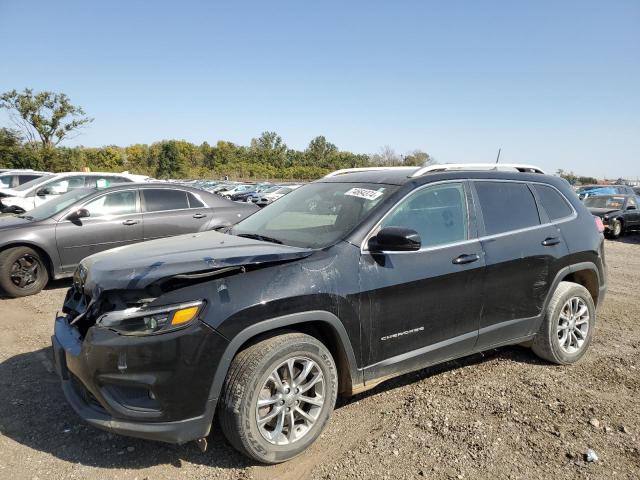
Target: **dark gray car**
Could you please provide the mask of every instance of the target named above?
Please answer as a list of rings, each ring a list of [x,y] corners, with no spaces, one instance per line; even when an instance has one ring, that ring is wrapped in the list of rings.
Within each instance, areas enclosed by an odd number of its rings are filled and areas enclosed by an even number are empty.
[[[22,215],[0,217],[0,288],[13,297],[35,294],[44,288],[50,278],[56,279],[71,276],[78,263],[85,257],[98,252],[146,240],[205,231],[234,224],[258,210],[254,205],[236,203],[201,190],[179,185],[146,183],[124,185],[103,189],[92,188],[74,190]]]

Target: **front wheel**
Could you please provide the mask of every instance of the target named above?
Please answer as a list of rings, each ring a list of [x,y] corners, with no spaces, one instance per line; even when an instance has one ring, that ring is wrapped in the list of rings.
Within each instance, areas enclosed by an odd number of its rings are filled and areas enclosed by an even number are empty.
[[[35,294],[41,291],[46,285],[49,278],[47,269],[44,262],[39,253],[28,247],[13,247],[0,252],[0,286],[10,297],[21,297]]]
[[[315,338],[301,333],[287,333],[258,342],[242,351],[234,358],[226,377],[219,413],[222,431],[230,443],[241,452],[261,462],[275,464],[291,459],[304,451],[319,437],[332,412],[336,401],[338,377],[334,359],[325,346]]]
[[[610,225],[609,233],[608,234],[608,238],[612,239],[616,239],[620,237],[622,235],[623,231],[623,226],[621,221],[619,220],[613,220]]]
[[[547,307],[545,317],[539,331],[533,341],[532,349],[540,357],[551,362],[565,365],[577,362],[586,352],[591,342],[596,319],[596,309],[590,293],[584,286],[571,282],[560,282]]]

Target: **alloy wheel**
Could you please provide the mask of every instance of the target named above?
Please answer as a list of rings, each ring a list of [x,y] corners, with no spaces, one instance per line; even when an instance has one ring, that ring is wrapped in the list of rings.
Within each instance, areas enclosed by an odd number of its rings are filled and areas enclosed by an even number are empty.
[[[560,348],[566,353],[573,354],[579,351],[582,347],[587,337],[590,319],[588,306],[582,298],[578,297],[571,297],[563,306],[561,310],[557,327],[557,332]]]
[[[24,254],[13,263],[10,273],[12,283],[20,288],[28,288],[38,281],[41,267],[39,260],[31,254]]]
[[[256,420],[259,431],[265,440],[276,445],[287,445],[301,440],[314,426],[323,408],[325,401],[325,383],[322,371],[316,362],[306,357],[296,357],[287,360],[274,369],[265,382],[259,394],[256,406]]]

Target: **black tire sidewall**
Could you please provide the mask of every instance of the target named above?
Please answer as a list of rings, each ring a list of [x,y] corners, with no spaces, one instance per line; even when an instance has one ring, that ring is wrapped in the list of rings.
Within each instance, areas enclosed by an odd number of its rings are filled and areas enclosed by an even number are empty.
[[[289,344],[267,356],[248,386],[247,393],[242,399],[240,410],[241,427],[244,431],[243,442],[246,449],[256,458],[265,463],[279,463],[290,459],[300,454],[312,444],[322,432],[333,410],[337,394],[338,384],[337,370],[333,358],[326,348],[318,342],[306,341],[297,341]],[[266,380],[273,370],[286,359],[294,357],[308,357],[317,363],[321,369],[325,379],[325,396],[327,400],[315,424],[304,438],[290,445],[274,445],[265,440],[260,432],[256,423],[255,407],[259,393]]]
[[[3,252],[2,253],[2,262],[0,265],[0,287],[9,295],[13,297],[19,297],[33,295],[39,293],[46,285],[48,281],[48,273],[46,265],[40,254],[34,250],[28,247],[15,247]],[[39,274],[37,279],[30,288],[21,288],[14,285],[11,279],[11,269],[14,263],[21,257],[26,254],[31,255],[39,264]]]
[[[547,339],[551,351],[558,363],[565,364],[572,364],[580,360],[586,353],[590,346],[594,330],[596,317],[596,309],[592,297],[586,288],[576,284],[562,293],[554,308],[553,312],[549,315],[547,325]],[[560,346],[557,331],[557,326],[562,309],[567,301],[573,297],[578,297],[585,301],[589,312],[589,327],[585,341],[581,349],[576,352],[571,354],[564,351]]]

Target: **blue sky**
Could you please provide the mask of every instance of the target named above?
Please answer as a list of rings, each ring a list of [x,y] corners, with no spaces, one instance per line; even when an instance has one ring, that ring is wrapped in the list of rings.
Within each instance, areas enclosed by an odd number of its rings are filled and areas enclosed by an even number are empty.
[[[0,91],[28,87],[65,92],[95,118],[95,122],[68,145],[90,145],[148,143],[167,138],[213,143],[221,139],[246,144],[263,130],[276,130],[292,148],[304,148],[312,137],[322,134],[342,149],[373,154],[386,144],[400,153],[415,149],[425,150],[441,162],[494,161],[498,147],[502,147],[502,162],[534,163],[553,172],[558,168],[599,176],[640,176],[640,3],[636,1],[439,1],[356,1],[164,2],[124,1],[92,2],[0,0]],[[9,123],[6,115],[0,113],[0,126]]]

